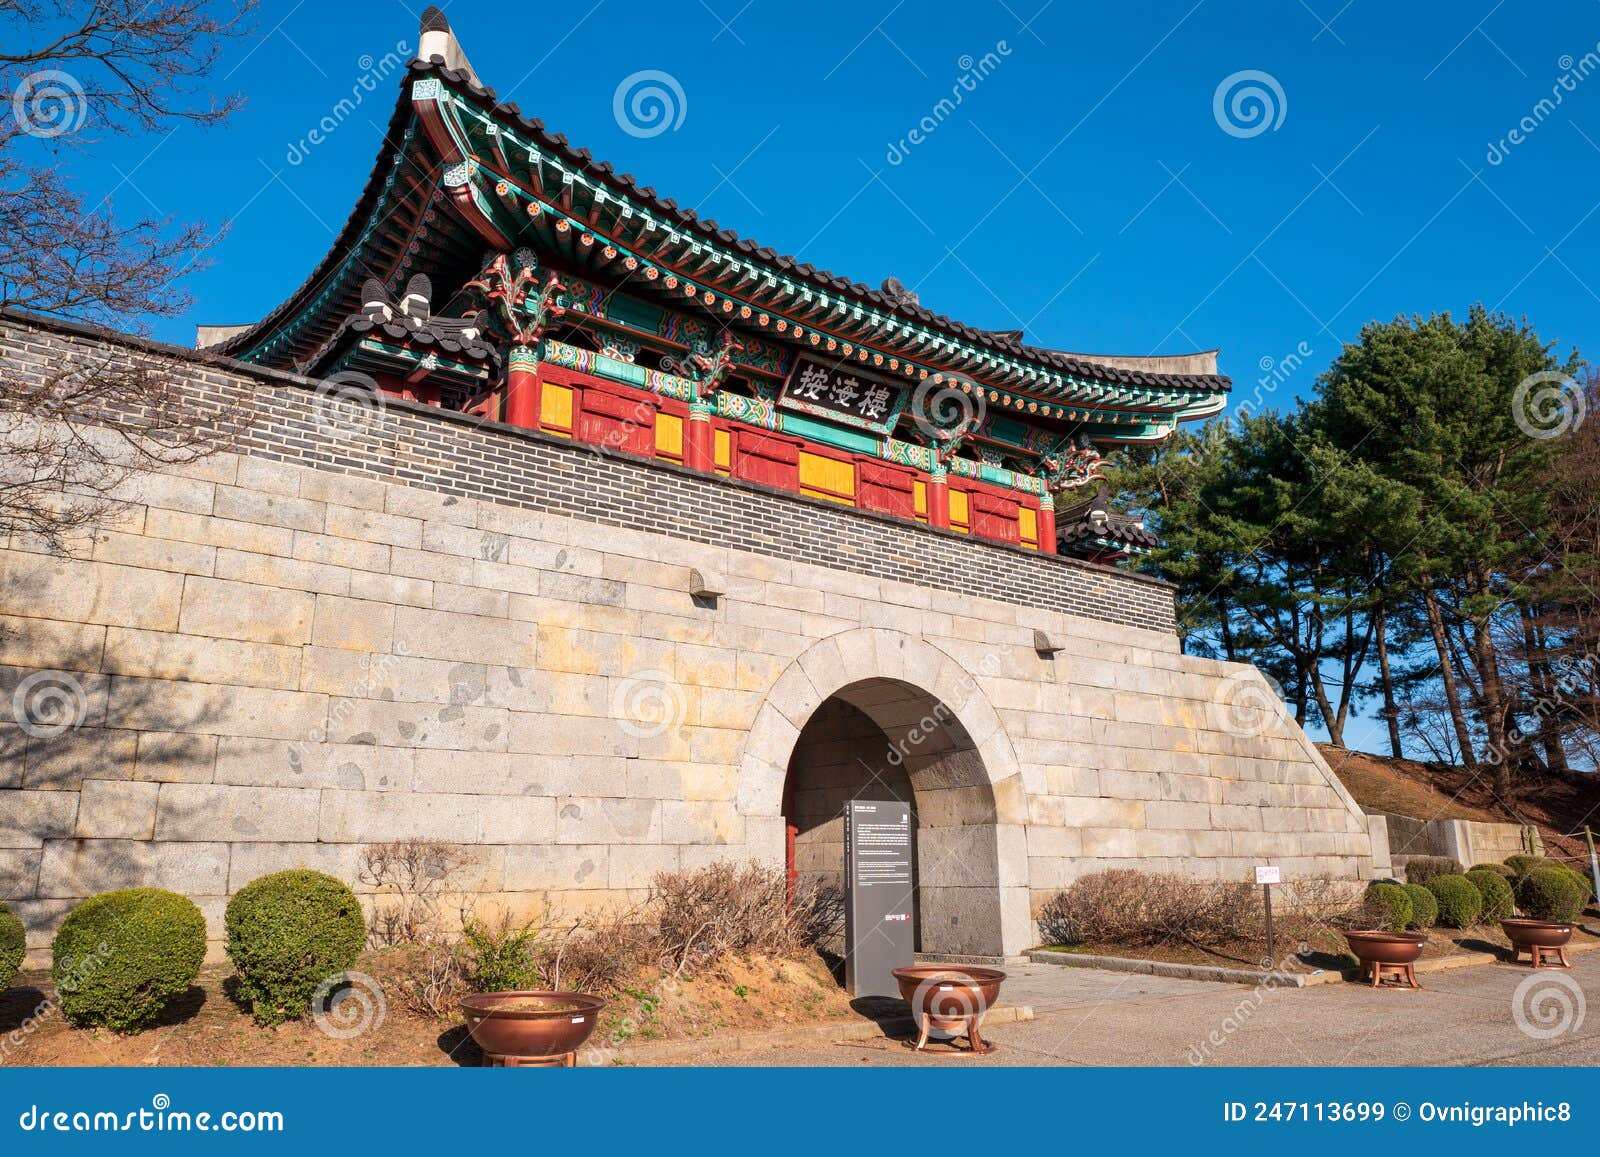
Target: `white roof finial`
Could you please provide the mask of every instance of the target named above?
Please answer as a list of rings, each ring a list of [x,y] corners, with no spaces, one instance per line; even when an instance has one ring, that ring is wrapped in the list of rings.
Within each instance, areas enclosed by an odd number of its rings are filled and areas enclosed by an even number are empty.
[[[418,57],[423,60],[430,60],[436,57],[440,58],[446,67],[465,73],[473,83],[481,83],[441,9],[431,5],[422,13],[418,52]]]

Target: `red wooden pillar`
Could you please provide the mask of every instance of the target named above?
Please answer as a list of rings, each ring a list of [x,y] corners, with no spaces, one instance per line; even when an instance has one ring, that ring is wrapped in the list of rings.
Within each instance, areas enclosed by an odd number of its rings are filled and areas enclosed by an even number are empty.
[[[702,399],[690,402],[687,425],[685,431],[684,462],[688,467],[710,473],[714,468],[714,428],[711,420],[714,409],[713,403]]]
[[[506,398],[501,418],[509,424],[537,430],[540,425],[540,384],[538,376],[538,357],[536,347],[518,345],[511,348],[508,366]]]
[[[928,525],[939,528],[949,528],[949,494],[947,476],[944,472],[936,467],[936,472],[930,474],[927,486],[927,505]]]
[[[1046,492],[1040,496],[1037,531],[1038,535],[1038,550],[1043,553],[1057,553],[1056,525],[1053,497],[1050,493]]]

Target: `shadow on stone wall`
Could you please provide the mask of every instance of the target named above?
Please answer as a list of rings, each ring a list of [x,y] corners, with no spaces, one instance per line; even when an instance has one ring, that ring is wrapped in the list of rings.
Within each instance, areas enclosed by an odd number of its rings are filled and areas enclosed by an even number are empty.
[[[103,655],[99,646],[63,646],[64,626],[47,620],[13,620],[0,639],[5,655],[41,666],[0,665],[0,896],[28,926],[30,949],[44,949],[59,922],[80,898],[132,885],[166,886],[193,896],[227,894],[227,845],[156,842],[158,803],[163,784],[211,779],[223,689],[185,681],[111,676],[100,671]],[[196,851],[213,845],[222,849],[202,871]]]

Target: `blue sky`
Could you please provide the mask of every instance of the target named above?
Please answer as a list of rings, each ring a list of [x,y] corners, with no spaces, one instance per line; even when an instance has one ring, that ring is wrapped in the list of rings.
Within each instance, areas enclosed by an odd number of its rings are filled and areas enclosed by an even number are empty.
[[[1367,319],[1487,303],[1530,318],[1548,340],[1600,351],[1600,72],[1573,81],[1600,51],[1600,2],[1587,0],[1520,6],[1489,0],[1394,4],[1371,0],[1189,1],[1140,5],[984,0],[959,5],[705,0],[669,6],[617,0],[523,9],[458,0],[445,9],[484,81],[582,146],[745,235],[872,285],[893,274],[919,291],[925,304],[976,325],[1025,329],[1032,341],[1085,352],[1153,353],[1219,346],[1240,398],[1251,397],[1266,367],[1284,365],[1268,405],[1298,395]],[[192,316],[155,323],[157,336],[190,343],[194,324],[251,322],[285,298],[326,250],[364,183],[399,86],[394,72],[318,146],[301,147],[308,132],[396,49],[415,51],[418,7],[392,0],[342,6],[264,0],[257,40],[231,47],[217,79],[250,102],[225,128],[152,138],[86,140],[71,161],[89,191],[111,192],[119,212],[231,223],[210,267],[192,277]],[[645,69],[668,73],[682,93],[680,124],[650,137],[624,131],[612,107],[623,80]],[[1270,128],[1215,112],[1219,85],[1246,71],[1275,108]],[[1527,116],[1535,126],[1516,145],[1506,137]],[[1535,111],[1567,75],[1559,106]],[[968,77],[959,107],[936,109]],[[912,144],[908,133],[927,117],[933,128]]]
[[[1289,405],[1369,319],[1486,304],[1531,319],[1546,339],[1596,355],[1600,342],[1600,0],[1566,0],[1519,7],[1500,0],[1388,3],[1371,0],[1182,0],[1136,6],[1035,0],[781,4],[774,0],[702,0],[670,6],[615,0],[522,10],[459,0],[445,8],[480,75],[505,98],[671,197],[758,241],[869,284],[897,275],[934,308],[978,326],[1024,329],[1031,341],[1080,352],[1173,353],[1218,346],[1238,403]],[[155,335],[187,345],[196,325],[255,321],[295,289],[326,251],[368,176],[399,87],[399,65],[416,51],[419,6],[392,0],[341,6],[264,0],[256,39],[229,47],[216,87],[245,94],[249,104],[222,130],[180,129],[167,138],[97,138],[91,123],[64,156],[88,192],[110,195],[118,212],[229,225],[211,264],[188,281],[196,302],[188,318],[151,322]],[[654,133],[615,111],[636,73],[666,74],[672,125]],[[1379,746],[1381,728],[1363,716],[1347,736],[1354,746]],[[314,146],[308,136],[329,115],[334,127]],[[362,100],[350,116],[333,112],[353,92]]]

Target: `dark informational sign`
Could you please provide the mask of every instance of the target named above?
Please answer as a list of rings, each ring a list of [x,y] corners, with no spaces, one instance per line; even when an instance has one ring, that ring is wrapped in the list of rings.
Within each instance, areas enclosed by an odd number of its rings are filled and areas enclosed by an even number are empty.
[[[893,969],[913,965],[915,952],[913,909],[914,904],[913,827],[910,805],[900,801],[850,801],[845,805],[846,917],[845,985],[854,996],[899,996]]]
[[[780,401],[782,406],[873,430],[880,433],[887,433],[900,413],[907,395],[906,388],[863,375],[848,364],[837,365],[800,358],[786,382]]]

